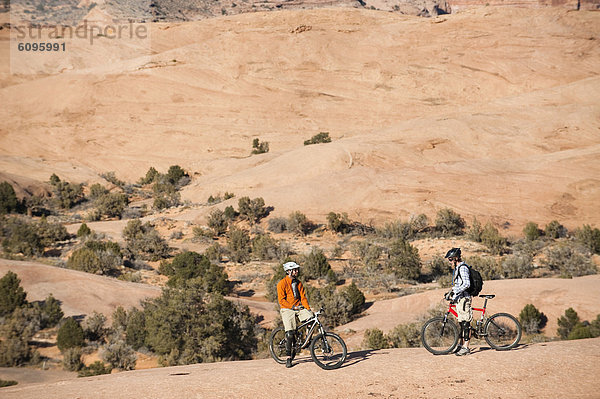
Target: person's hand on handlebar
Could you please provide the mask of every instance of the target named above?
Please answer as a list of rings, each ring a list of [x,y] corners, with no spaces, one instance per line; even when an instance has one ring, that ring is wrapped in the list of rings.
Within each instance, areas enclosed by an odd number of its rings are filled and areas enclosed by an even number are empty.
[[[451,290],[444,295],[444,299],[448,301],[453,302],[454,300],[454,292]]]
[[[296,305],[298,306],[294,306],[293,305],[292,310],[297,311],[304,309],[304,306],[302,305]]]

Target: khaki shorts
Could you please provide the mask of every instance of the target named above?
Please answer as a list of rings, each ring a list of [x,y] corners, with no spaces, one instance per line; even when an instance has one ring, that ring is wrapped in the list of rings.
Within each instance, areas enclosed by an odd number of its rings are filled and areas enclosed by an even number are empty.
[[[458,302],[456,306],[456,310],[458,315],[458,321],[460,322],[464,321],[471,322],[473,318],[472,313],[472,297],[462,297]]]
[[[285,308],[281,308],[280,312],[284,326],[285,331],[295,330],[297,325],[295,316],[297,315],[299,320],[302,322],[307,320],[313,316],[313,312],[307,309],[302,309],[298,311],[293,311],[295,310]]]

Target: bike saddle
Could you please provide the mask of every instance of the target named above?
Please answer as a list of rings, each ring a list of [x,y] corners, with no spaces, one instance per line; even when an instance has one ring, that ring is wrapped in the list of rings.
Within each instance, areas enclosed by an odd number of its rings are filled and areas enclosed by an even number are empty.
[[[493,294],[482,294],[484,295],[479,295],[479,297],[486,298],[490,299],[495,297],[495,295]]]

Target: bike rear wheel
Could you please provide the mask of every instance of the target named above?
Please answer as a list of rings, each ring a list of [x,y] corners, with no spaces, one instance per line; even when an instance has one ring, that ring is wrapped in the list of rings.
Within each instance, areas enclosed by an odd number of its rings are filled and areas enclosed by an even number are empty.
[[[491,316],[487,321],[484,327],[485,334],[485,339],[491,347],[497,350],[508,350],[517,346],[520,340],[522,333],[521,325],[515,317],[506,313],[498,313]]]
[[[457,325],[452,321],[447,319],[444,322],[444,317],[436,317],[427,321],[423,326],[421,332],[421,340],[424,347],[430,352],[435,355],[447,354],[453,351],[458,343],[459,335],[459,331]]]
[[[347,348],[343,339],[336,334],[327,331],[326,333],[317,335],[312,341],[310,345],[310,351],[312,359],[318,366],[326,370],[330,370],[339,368],[345,360],[347,353]]]
[[[269,347],[270,353],[273,358],[277,363],[281,364],[285,364],[287,359],[286,348],[286,338],[284,329],[281,327],[277,327],[271,334],[269,342]]]

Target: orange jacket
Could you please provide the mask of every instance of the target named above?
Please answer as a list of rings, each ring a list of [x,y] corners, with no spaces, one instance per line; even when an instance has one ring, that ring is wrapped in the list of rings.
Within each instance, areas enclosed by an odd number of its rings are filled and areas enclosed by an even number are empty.
[[[305,290],[301,282],[298,283],[298,290],[300,294],[300,299],[295,299],[293,293],[291,284],[292,280],[290,276],[285,276],[277,285],[278,301],[281,308],[285,308],[290,309],[294,306],[303,305],[305,309],[311,310],[306,297]]]

